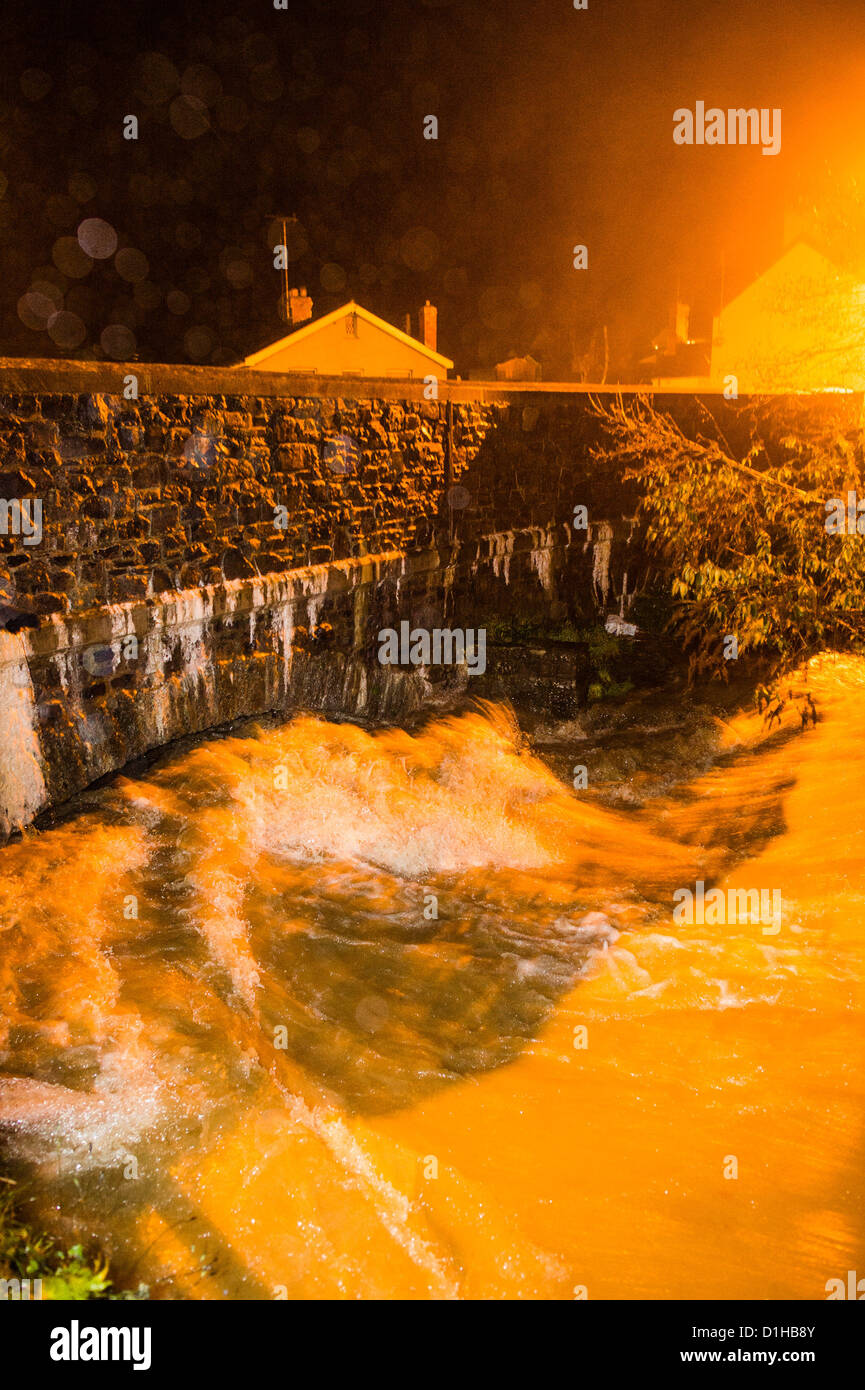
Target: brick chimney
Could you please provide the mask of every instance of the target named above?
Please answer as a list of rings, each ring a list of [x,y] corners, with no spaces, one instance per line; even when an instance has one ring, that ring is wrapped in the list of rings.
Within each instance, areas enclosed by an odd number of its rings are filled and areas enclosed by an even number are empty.
[[[308,296],[306,286],[299,289],[293,288],[289,289],[286,311],[287,320],[289,327],[293,328],[311,319],[313,310],[313,300]]]
[[[427,300],[424,306],[420,308],[418,315],[419,323],[419,340],[434,352],[437,348],[437,309]]]

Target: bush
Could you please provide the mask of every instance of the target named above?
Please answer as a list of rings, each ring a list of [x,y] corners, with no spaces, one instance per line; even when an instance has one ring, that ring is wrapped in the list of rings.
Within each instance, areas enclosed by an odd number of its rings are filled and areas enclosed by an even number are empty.
[[[715,438],[688,439],[671,419],[643,401],[626,408],[620,399],[613,407],[593,404],[610,441],[594,450],[595,458],[624,470],[624,480],[637,480],[642,490],[638,513],[649,554],[658,564],[673,603],[668,625],[689,657],[691,679],[728,676],[727,639],[735,636],[738,655],[760,655],[776,677],[822,648],[861,650],[865,644],[865,541],[860,535],[832,534],[827,529],[827,503],[853,489],[862,494],[863,444],[861,432],[785,436],[780,440],[781,462],[772,460],[767,442],[757,437],[745,459],[738,460]]]

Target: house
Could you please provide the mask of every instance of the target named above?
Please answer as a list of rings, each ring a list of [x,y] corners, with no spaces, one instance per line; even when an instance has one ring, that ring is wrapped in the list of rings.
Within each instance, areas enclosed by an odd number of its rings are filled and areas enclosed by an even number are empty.
[[[436,351],[436,309],[427,301],[418,314],[422,340],[414,338],[352,301],[317,319],[310,317],[313,303],[303,291],[292,290],[288,296],[286,317],[289,323],[301,323],[290,334],[246,358],[243,365],[261,371],[310,373],[377,378],[413,378],[423,380],[426,376],[445,377],[454,364]]]
[[[500,380],[519,381],[541,381],[541,364],[529,354],[524,357],[514,357],[497,364],[495,368],[496,378]]]
[[[643,376],[649,375],[655,386],[694,389],[691,382],[707,387],[710,358],[710,342],[709,337],[693,332],[690,305],[677,300],[670,313],[667,325],[654,335],[652,342],[652,353],[638,362],[638,371]],[[708,331],[708,315],[704,324]]]
[[[714,322],[710,372],[711,388],[721,390],[734,376],[738,394],[770,392],[865,389],[865,286],[839,269],[805,241],[797,241],[756,280],[722,309]]]

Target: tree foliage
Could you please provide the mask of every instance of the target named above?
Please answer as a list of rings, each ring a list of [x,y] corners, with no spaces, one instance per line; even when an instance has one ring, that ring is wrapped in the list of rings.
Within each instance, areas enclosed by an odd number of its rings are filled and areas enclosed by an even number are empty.
[[[692,678],[726,677],[725,639],[735,636],[739,655],[764,656],[777,676],[822,648],[859,649],[865,644],[865,534],[830,534],[826,528],[828,499],[845,498],[851,489],[864,496],[862,431],[820,428],[784,435],[770,447],[768,431],[754,438],[745,457],[737,459],[707,412],[711,436],[686,437],[671,417],[644,400],[626,405],[619,397],[614,404],[592,403],[604,429],[605,441],[593,451],[597,459],[624,469],[625,480],[637,480],[641,496],[638,513],[648,551],[658,565],[672,602],[671,629],[690,658]]]

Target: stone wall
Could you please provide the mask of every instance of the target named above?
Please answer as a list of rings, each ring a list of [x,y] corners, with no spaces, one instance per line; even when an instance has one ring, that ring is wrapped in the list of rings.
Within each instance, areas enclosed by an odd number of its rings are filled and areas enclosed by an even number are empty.
[[[598,430],[586,394],[441,383],[441,399],[426,400],[422,384],[283,378],[231,369],[0,362],[0,833],[6,833],[151,748],[240,717],[297,705],[372,719],[397,718],[454,693],[466,671],[386,670],[376,660],[376,633],[388,625],[473,627],[498,618],[583,625],[626,610],[645,573],[632,525],[635,493],[592,458]],[[684,429],[697,430],[708,406],[694,398],[669,398]],[[742,421],[722,401],[714,402],[731,434]],[[588,528],[574,529],[574,507],[587,508]],[[856,412],[862,401],[844,398],[830,410]]]
[[[402,583],[422,593],[438,582],[432,557],[390,555],[368,560],[339,562],[256,579],[239,579],[93,609],[68,618],[52,615],[33,630],[0,632],[0,712],[3,740],[0,756],[0,829],[7,833],[49,805],[57,805],[98,778],[170,740],[233,720],[293,705],[376,720],[399,718],[420,707],[429,693],[420,673],[381,666],[374,658],[375,626],[385,611],[381,598]]]
[[[5,395],[0,400],[0,497],[6,501],[40,500],[42,535],[37,545],[14,535],[0,536],[0,580],[13,604],[38,615],[71,613],[191,587],[429,544],[439,523],[448,467],[461,470],[492,422],[489,409],[467,405],[450,408],[457,418],[450,426],[438,402],[409,403],[292,397],[276,400],[252,396],[161,397],[126,400],[115,395]]]

